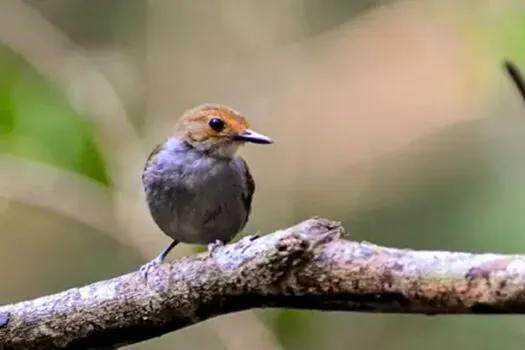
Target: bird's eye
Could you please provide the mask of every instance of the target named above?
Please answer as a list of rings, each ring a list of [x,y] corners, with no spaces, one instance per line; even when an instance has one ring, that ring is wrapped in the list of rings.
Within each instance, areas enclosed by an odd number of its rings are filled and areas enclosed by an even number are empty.
[[[211,129],[217,132],[218,132],[222,131],[225,127],[224,121],[218,118],[213,118],[209,120],[208,124]]]

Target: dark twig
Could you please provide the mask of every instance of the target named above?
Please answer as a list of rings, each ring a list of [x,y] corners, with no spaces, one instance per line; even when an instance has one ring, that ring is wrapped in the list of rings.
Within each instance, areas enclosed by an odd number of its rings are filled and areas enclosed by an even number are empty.
[[[518,68],[513,62],[509,60],[505,60],[504,63],[505,68],[510,77],[517,89],[520,94],[520,95],[524,102],[525,102],[525,81],[523,77],[523,76]]]
[[[293,308],[315,310],[335,310],[386,313],[453,314],[525,314],[525,256],[510,256],[491,254],[476,254],[435,251],[415,251],[382,247],[364,242],[355,242],[343,239],[343,228],[337,223],[318,218],[313,218],[293,227],[254,239],[244,239],[221,248],[210,258],[207,253],[186,257],[160,266],[149,273],[147,282],[137,272],[36,299],[0,307],[0,349],[91,349],[130,344],[155,337],[220,315],[253,308]]]

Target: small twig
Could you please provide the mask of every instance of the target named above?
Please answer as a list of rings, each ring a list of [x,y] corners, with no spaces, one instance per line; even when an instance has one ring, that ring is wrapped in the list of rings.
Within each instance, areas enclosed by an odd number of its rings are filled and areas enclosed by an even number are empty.
[[[523,76],[518,68],[513,62],[509,60],[505,60],[504,63],[505,68],[511,79],[518,90],[519,94],[525,103],[525,81],[523,77]]]
[[[438,251],[415,251],[382,247],[364,242],[354,242],[343,239],[344,230],[339,224],[320,218],[313,218],[293,227],[266,235],[254,240],[244,239],[221,248],[211,257],[206,253],[186,257],[160,266],[149,273],[147,281],[137,272],[32,300],[0,307],[0,349],[88,349],[127,345],[148,339],[201,322],[212,317],[254,308],[293,308],[315,310],[333,310],[384,313],[455,314],[525,314],[525,256],[461,253]]]

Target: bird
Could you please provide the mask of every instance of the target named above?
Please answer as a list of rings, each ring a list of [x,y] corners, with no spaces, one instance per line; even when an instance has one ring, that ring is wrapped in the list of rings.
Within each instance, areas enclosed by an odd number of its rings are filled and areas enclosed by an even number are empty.
[[[218,248],[231,241],[246,225],[250,216],[255,187],[255,182],[247,163],[237,152],[241,146],[247,143],[260,144],[273,144],[272,139],[251,129],[248,120],[240,113],[227,105],[207,103],[186,110],[177,121],[173,130],[164,142],[155,147],[147,159],[142,174],[142,183],[148,208],[153,220],[163,233],[172,239],[171,243],[155,258],[141,267],[141,271],[146,275],[153,266],[162,264],[172,249],[179,243],[207,245],[208,253],[212,256]]]

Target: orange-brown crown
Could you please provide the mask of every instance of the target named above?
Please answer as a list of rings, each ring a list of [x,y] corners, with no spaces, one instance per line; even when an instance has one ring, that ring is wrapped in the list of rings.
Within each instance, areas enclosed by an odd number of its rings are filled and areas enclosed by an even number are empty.
[[[213,104],[203,104],[189,110],[184,113],[177,123],[175,129],[175,136],[179,136],[193,142],[216,142],[222,139],[230,139],[232,135],[236,135],[241,134],[249,128],[249,123],[240,113],[225,105]],[[225,126],[221,129],[214,129],[210,123],[212,119],[219,119]]]

